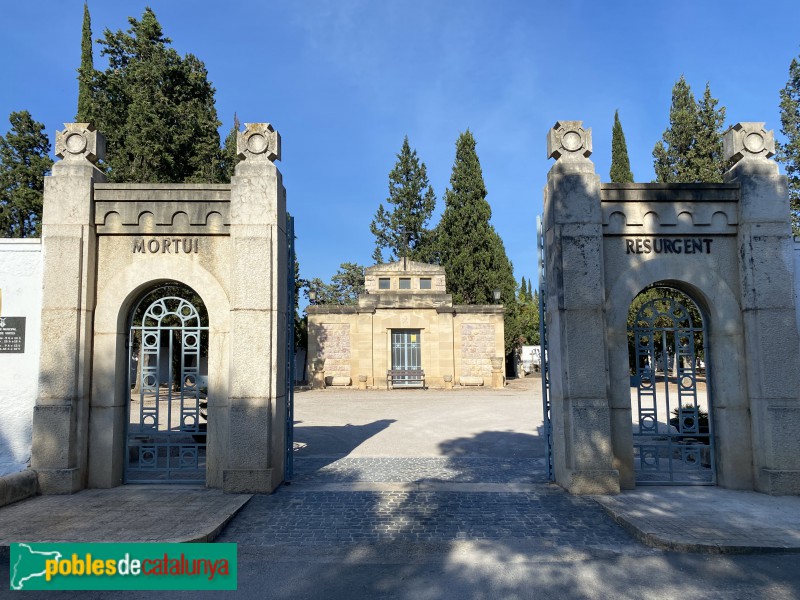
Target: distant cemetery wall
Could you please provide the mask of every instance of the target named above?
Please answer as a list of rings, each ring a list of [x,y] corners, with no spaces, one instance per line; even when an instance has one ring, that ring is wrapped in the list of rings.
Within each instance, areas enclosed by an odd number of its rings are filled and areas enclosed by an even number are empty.
[[[3,411],[0,421],[0,476],[25,469],[30,457],[31,447],[32,415],[37,393],[39,365],[40,328],[42,289],[42,257],[40,239],[1,239],[0,244],[0,289],[2,293],[2,304],[0,308],[0,395]]]

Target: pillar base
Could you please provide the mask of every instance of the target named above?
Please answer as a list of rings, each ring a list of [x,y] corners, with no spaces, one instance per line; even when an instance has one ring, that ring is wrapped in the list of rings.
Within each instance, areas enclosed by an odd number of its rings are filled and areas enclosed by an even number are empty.
[[[556,483],[565,488],[570,494],[577,495],[615,495],[620,493],[619,472],[616,470],[576,470],[572,471],[568,471],[563,481],[557,478]]]
[[[785,470],[767,469],[761,469],[761,475],[758,479],[757,486],[757,491],[772,495],[800,495],[800,470]]]
[[[279,483],[273,482],[273,469],[229,469],[223,471],[223,493],[259,493],[268,494],[278,487]]]
[[[37,468],[36,471],[40,492],[44,495],[53,494],[72,494],[84,488],[79,468],[58,469],[43,469]]]

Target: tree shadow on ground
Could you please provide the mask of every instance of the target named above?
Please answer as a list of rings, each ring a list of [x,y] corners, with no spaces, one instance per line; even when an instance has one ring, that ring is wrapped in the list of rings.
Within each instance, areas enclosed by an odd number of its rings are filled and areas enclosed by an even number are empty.
[[[392,419],[382,419],[374,422],[361,425],[346,424],[341,426],[303,426],[301,421],[295,421],[294,428],[294,457],[304,459],[312,458],[319,459],[314,463],[318,469],[348,455],[368,439],[380,433],[396,421]]]

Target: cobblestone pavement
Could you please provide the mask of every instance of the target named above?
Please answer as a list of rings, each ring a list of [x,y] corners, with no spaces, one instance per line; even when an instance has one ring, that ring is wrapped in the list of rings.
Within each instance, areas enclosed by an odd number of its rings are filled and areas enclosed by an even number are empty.
[[[294,459],[294,482],[395,482],[510,483],[546,483],[544,458],[534,459],[510,459],[485,457],[360,457],[313,456]]]
[[[261,548],[284,556],[349,552],[348,548],[380,547],[382,556],[391,548],[451,548],[458,544],[494,544],[524,548],[524,556],[621,554],[636,555],[653,553],[613,521],[593,499],[571,496],[547,481],[536,396],[540,381],[526,380],[500,391],[457,393],[430,390],[424,393],[323,391],[299,395],[296,399],[296,416],[294,474],[291,485],[281,487],[271,495],[255,495],[216,540],[239,543],[242,548]]]
[[[295,493],[283,489],[272,495],[255,496],[229,525],[217,541],[253,546],[303,545],[308,546],[340,546],[348,544],[391,542],[423,542],[473,540],[527,541],[539,549],[597,551],[629,554],[650,552],[610,519],[593,500],[571,496],[546,484],[540,484],[540,490],[527,493],[425,492],[336,492],[314,491]]]
[[[317,456],[296,459],[293,485],[282,487],[275,494],[255,496],[227,527],[217,541],[257,547],[304,547],[308,549],[362,544],[405,543],[422,543],[501,540],[505,543],[524,543],[527,552],[641,554],[653,552],[636,541],[609,517],[593,499],[569,496],[559,488],[546,482],[543,459],[513,459],[482,457],[343,457]],[[391,489],[395,483],[445,483],[447,491],[412,491]],[[353,490],[331,491],[325,486],[332,483],[352,484]],[[375,483],[375,490],[358,492],[356,483]],[[500,484],[491,492],[475,491],[479,484]],[[503,483],[509,490],[516,484],[526,484],[524,492],[504,491]]]

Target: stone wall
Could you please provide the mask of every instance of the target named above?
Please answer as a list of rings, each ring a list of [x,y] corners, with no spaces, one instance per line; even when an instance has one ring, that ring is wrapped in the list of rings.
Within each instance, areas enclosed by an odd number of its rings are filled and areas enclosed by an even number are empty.
[[[31,447],[32,415],[36,397],[38,381],[42,290],[42,256],[40,239],[0,239],[0,289],[2,293],[1,317],[26,317],[26,328],[24,353],[4,354],[0,355],[0,396],[3,402],[3,416],[0,422],[0,476],[24,469],[30,458]]]
[[[350,369],[351,351],[350,324],[346,323],[322,323],[320,327],[319,335],[320,351],[320,357],[325,360],[325,371],[326,377],[351,377]]]
[[[461,372],[462,376],[491,378],[492,371],[491,358],[496,355],[495,340],[495,325],[491,323],[463,323],[460,330],[461,340]]]

